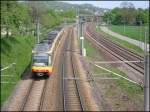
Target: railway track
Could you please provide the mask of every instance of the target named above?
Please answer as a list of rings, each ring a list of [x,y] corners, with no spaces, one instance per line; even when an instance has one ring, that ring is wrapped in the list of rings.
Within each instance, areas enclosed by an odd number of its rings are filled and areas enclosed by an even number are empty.
[[[77,110],[81,111],[84,110],[82,103],[81,98],[78,81],[76,80],[69,80],[64,78],[76,78],[76,70],[75,66],[73,62],[72,56],[72,52],[73,52],[71,47],[72,45],[71,41],[72,31],[74,29],[70,29],[70,33],[69,31],[68,36],[66,43],[65,44],[65,50],[63,56],[63,64],[62,62],[63,72],[62,83],[63,87],[62,87],[63,105],[63,109],[64,111],[71,110]],[[19,109],[17,110],[22,111],[42,111],[44,106],[45,106],[44,100],[45,100],[47,84],[48,84],[48,79],[47,81],[44,77],[42,78],[34,78],[36,77],[32,78],[32,81],[30,85],[27,90],[27,93],[23,99],[20,105],[21,106],[18,106]],[[64,60],[68,60],[66,61],[65,62]]]
[[[86,28],[86,35],[101,47],[105,49],[110,54],[114,56],[118,59],[122,61],[138,61],[141,63],[125,63],[137,71],[141,74],[144,75],[144,65],[143,60],[144,62],[144,57],[141,56],[129,50],[124,47],[117,44],[105,38],[101,37],[102,36],[93,31],[93,28],[91,26],[93,25],[88,25]]]
[[[29,111],[33,110],[34,111],[41,110],[41,109],[43,105],[43,101],[45,93],[47,82],[48,81],[44,79],[40,80],[42,79],[33,79],[33,80],[29,88],[24,100],[23,100],[21,108],[20,106],[20,111]]]
[[[82,104],[82,99],[79,87],[79,83],[76,79],[76,68],[73,61],[72,44],[71,38],[73,35],[72,30],[74,29],[70,29],[70,33],[69,31],[68,36],[66,43],[68,44],[65,44],[65,49],[62,60],[63,61],[62,64],[62,91],[63,101],[63,105],[64,111],[70,111],[74,110],[79,111],[83,111],[84,109],[83,102]]]

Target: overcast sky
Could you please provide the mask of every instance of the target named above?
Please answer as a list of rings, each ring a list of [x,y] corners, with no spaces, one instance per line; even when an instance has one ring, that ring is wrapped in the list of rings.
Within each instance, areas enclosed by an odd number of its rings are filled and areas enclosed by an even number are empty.
[[[122,1],[64,1],[62,2],[67,2],[73,4],[82,4],[86,3],[91,4],[98,7],[103,8],[107,8],[111,9],[115,7],[119,7],[121,2],[124,2]],[[134,4],[135,8],[148,8],[149,6],[149,1],[128,1]]]

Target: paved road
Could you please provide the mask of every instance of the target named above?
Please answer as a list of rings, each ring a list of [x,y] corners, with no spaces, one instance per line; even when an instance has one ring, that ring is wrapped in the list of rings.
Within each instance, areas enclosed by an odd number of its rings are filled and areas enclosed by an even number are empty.
[[[143,42],[129,38],[129,37],[121,35],[108,29],[107,27],[103,26],[100,27],[103,32],[104,30],[104,32],[109,34],[120,39],[127,41],[132,44],[133,44],[139,47],[144,50],[145,49],[144,46],[144,42]],[[147,51],[149,51],[149,44],[147,44]]]

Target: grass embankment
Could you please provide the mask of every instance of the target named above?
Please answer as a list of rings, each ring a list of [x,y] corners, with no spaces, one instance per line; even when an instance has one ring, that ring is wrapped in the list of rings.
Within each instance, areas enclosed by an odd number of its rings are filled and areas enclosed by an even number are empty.
[[[122,25],[111,25],[110,30],[111,30],[118,33],[129,37],[133,39],[145,42],[145,30],[146,32],[146,42],[149,43],[149,27],[147,26],[125,26],[125,33],[124,30],[124,26]]]
[[[141,89],[141,87],[128,81],[121,78],[117,80],[113,80],[115,81],[115,85],[119,87],[123,90],[132,95],[137,94],[143,94],[143,89]],[[97,50],[93,48],[91,44],[86,40],[84,42],[87,54],[87,57],[90,59],[100,57],[102,57],[98,52]],[[93,68],[94,75],[95,74],[96,74],[103,77],[103,76],[108,77],[118,77],[112,74],[104,74],[102,73],[107,73],[107,72],[101,69],[96,67],[95,65]],[[125,73],[114,67],[108,68],[108,65],[104,66],[106,65],[102,65],[106,68],[107,68],[112,71],[121,75],[125,77],[127,77],[127,75]],[[113,91],[114,90],[109,90],[109,92]],[[100,60],[104,60],[104,56],[103,59]]]
[[[32,36],[16,36],[18,37],[14,37],[2,38],[1,41],[1,69],[11,64],[12,63],[16,63],[16,65],[12,65],[14,66],[6,70],[2,71],[1,70],[1,75],[9,75],[8,77],[4,76],[6,77],[1,76],[1,107],[3,103],[11,93],[15,85],[20,78],[21,75],[29,64],[31,60],[31,52],[33,47],[35,43],[35,38]],[[7,83],[2,83],[4,82],[9,82]]]
[[[126,47],[134,52],[138,53],[139,54],[144,54],[144,51],[139,47],[128,42],[124,40],[118,39],[118,38],[108,34],[104,32],[99,28],[96,28],[96,32],[100,33],[102,35],[106,38],[109,39],[114,42],[118,44]]]

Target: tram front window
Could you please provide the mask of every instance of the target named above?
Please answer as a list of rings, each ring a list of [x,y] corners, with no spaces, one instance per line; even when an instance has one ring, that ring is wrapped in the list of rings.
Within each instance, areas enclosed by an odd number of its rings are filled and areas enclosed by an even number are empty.
[[[48,56],[34,56],[33,59],[33,65],[38,66],[48,66]]]

